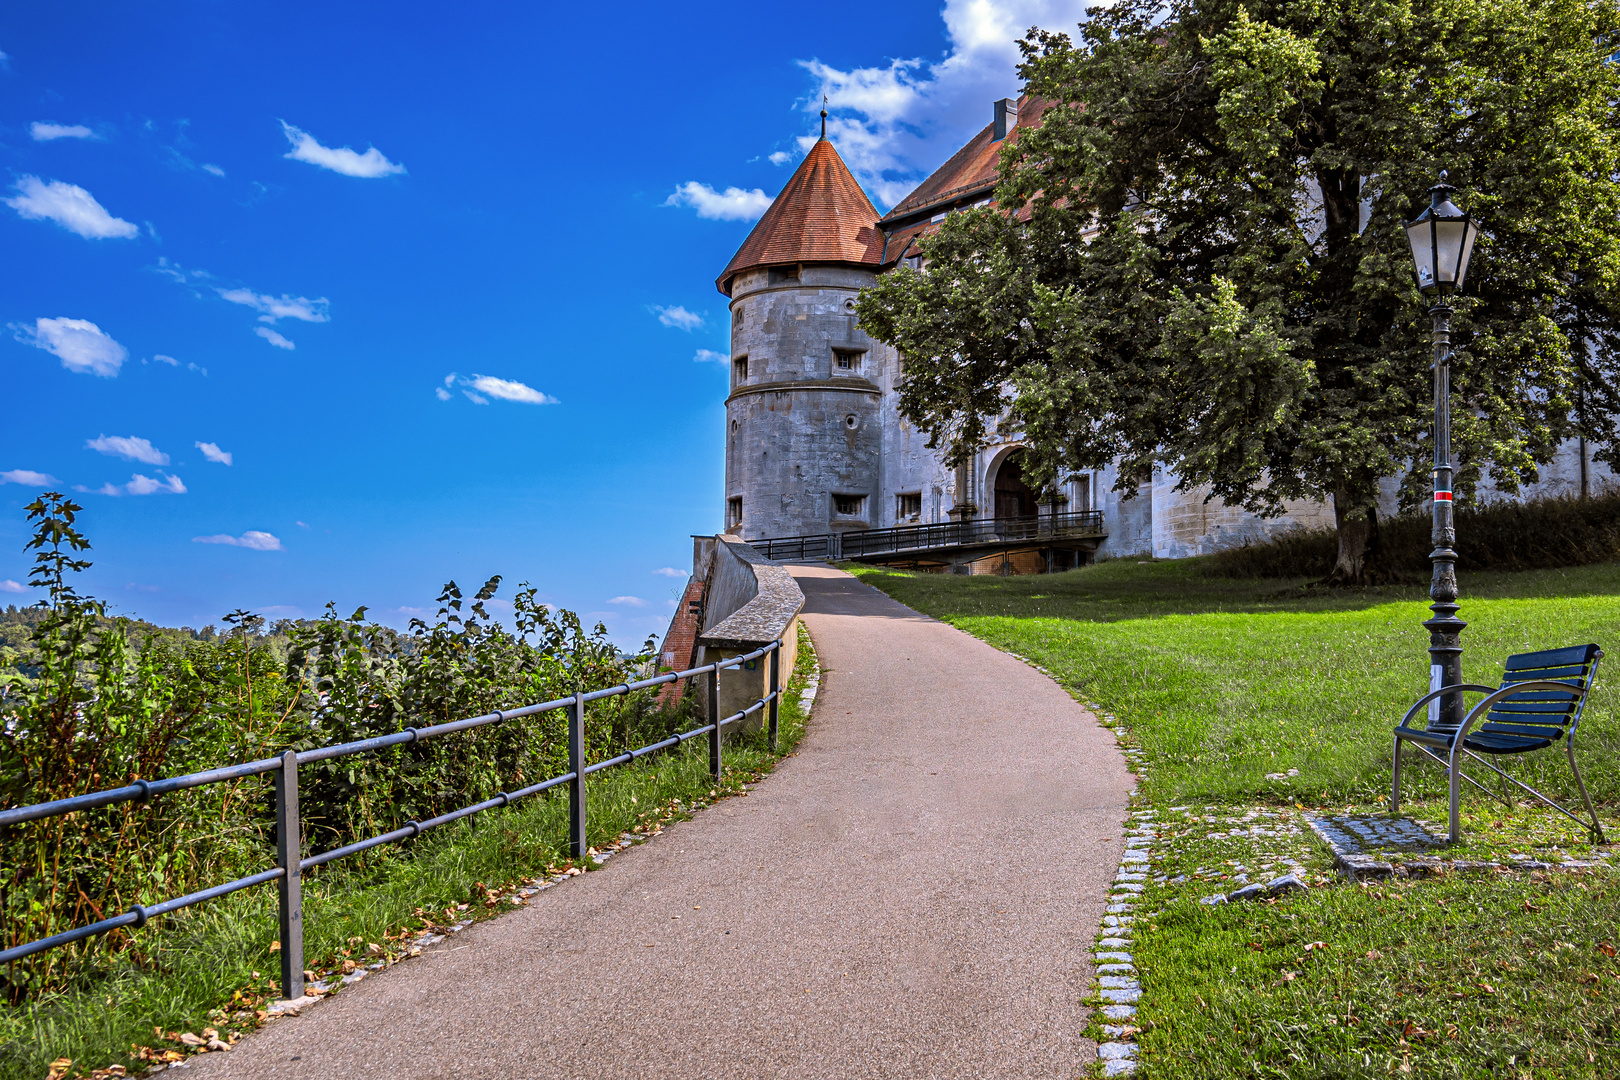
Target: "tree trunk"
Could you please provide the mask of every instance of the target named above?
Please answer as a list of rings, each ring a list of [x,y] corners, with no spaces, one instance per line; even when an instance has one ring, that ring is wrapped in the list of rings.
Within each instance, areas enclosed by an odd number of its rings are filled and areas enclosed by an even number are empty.
[[[1323,584],[1346,586],[1374,585],[1379,577],[1376,566],[1379,553],[1379,535],[1376,506],[1369,497],[1355,495],[1347,491],[1337,491],[1333,497],[1338,541],[1337,560]]]

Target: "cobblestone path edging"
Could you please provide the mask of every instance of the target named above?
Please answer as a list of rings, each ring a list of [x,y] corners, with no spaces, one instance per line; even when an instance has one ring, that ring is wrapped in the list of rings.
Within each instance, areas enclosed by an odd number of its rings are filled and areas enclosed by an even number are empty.
[[[1125,847],[1096,943],[1095,960],[1101,1010],[1107,1022],[1101,1026],[1109,1041],[1098,1042],[1097,1051],[1105,1076],[1129,1075],[1137,1068],[1136,1013],[1142,990],[1132,948],[1136,907],[1150,872],[1151,846],[1155,837],[1152,810],[1131,812]],[[1126,753],[1135,765],[1137,755]]]

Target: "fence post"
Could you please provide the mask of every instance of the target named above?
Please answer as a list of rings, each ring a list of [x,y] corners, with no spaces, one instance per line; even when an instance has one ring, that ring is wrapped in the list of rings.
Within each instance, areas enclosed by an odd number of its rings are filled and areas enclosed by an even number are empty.
[[[279,933],[282,995],[288,1000],[304,996],[303,961],[303,916],[301,900],[301,830],[298,799],[298,760],[296,751],[288,750],[281,755],[281,768],[275,775],[278,864],[285,872],[278,882],[279,904]]]
[[[710,770],[713,778],[719,780],[722,770],[721,733],[719,723],[719,673],[718,664],[707,673],[707,697],[708,723],[712,726],[710,746]]]
[[[780,669],[781,641],[769,655],[769,671],[768,692],[773,693],[768,708],[768,749],[773,753],[777,750],[778,736],[780,694],[781,688]],[[793,629],[791,622],[788,630]]]
[[[576,692],[569,711],[568,747],[569,767],[575,778],[570,782],[570,814],[569,853],[571,858],[582,861],[588,852],[586,829],[587,809],[583,770],[585,766],[584,737],[585,703],[583,693]]]

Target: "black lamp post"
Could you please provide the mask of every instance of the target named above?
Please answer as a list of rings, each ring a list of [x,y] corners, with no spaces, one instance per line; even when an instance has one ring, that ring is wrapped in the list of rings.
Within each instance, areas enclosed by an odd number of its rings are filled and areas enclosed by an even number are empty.
[[[1452,496],[1453,469],[1450,450],[1449,382],[1451,306],[1446,302],[1450,294],[1462,288],[1479,224],[1450,201],[1447,173],[1442,170],[1439,183],[1430,189],[1431,205],[1406,227],[1421,291],[1435,299],[1430,309],[1434,355],[1434,439],[1431,609],[1434,616],[1422,624],[1430,631],[1430,691],[1462,683],[1460,634],[1467,624],[1458,617],[1455,539]],[[1458,728],[1464,717],[1462,694],[1450,694],[1438,700],[1430,718],[1430,727]]]

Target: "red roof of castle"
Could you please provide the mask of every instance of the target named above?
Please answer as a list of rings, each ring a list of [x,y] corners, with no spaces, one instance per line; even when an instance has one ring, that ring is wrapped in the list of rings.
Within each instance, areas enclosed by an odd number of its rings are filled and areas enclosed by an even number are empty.
[[[961,149],[883,217],[885,221],[905,217],[929,206],[958,197],[973,190],[994,188],[999,179],[999,156],[1004,140],[994,140],[994,124],[985,127]],[[1016,125],[1008,138],[1016,138],[1018,129],[1039,126],[1049,102],[1024,95],[1019,99]]]
[[[814,145],[785,187],[769,207],[716,282],[719,291],[729,296],[732,277],[741,271],[763,266],[805,263],[833,263],[880,266],[884,238],[877,226],[879,214],[830,142],[823,138]]]

